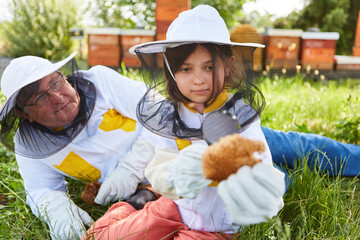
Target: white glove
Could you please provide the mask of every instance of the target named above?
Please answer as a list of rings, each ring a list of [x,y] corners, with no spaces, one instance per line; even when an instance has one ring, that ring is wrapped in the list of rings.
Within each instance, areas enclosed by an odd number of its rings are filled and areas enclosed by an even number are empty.
[[[140,138],[133,144],[132,148],[123,159],[120,160],[116,168],[105,180],[102,184],[96,197],[94,200],[96,204],[104,205],[104,206],[111,202],[127,199],[135,192],[139,182],[144,179],[144,172],[147,165],[150,161],[154,155],[154,147],[150,143],[143,139]]]
[[[202,169],[202,155],[208,146],[201,144],[194,144],[187,147],[181,151],[178,157],[168,163],[168,176],[167,181],[170,186],[173,186],[177,195],[182,197],[189,198],[195,198],[207,185],[211,183],[211,180],[205,179]]]
[[[173,180],[171,186],[167,183],[168,173],[167,167],[168,162],[174,159],[179,155],[179,151],[174,149],[157,149],[153,158],[145,170],[145,174],[146,178],[151,184],[152,188],[158,193],[167,198],[173,200],[179,199],[179,197],[176,193],[173,184]]]
[[[51,191],[44,195],[39,201],[37,205],[40,219],[47,223],[49,227],[52,239],[58,239],[62,240],[69,239],[79,239],[85,234],[86,230],[83,224],[90,226],[92,225],[94,221],[91,218],[86,212],[77,206],[75,204],[66,194],[65,192],[59,191]]]
[[[282,208],[284,203],[282,198],[285,192],[285,185],[284,174],[277,169],[264,163],[260,162],[252,167],[244,166],[239,169],[236,174],[232,174],[228,179],[221,182],[218,186],[218,193],[224,202],[229,212],[234,223],[244,225],[254,224],[266,221],[273,216],[277,215],[278,211]]]

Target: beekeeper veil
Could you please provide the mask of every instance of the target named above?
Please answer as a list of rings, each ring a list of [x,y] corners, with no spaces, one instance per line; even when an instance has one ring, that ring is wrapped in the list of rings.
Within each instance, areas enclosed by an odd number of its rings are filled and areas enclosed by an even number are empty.
[[[253,52],[259,47],[264,47],[263,45],[254,43],[239,43],[231,42],[229,32],[223,20],[215,8],[205,5],[200,5],[192,9],[182,12],[170,25],[166,34],[166,40],[145,43],[134,46],[128,51],[133,54],[137,54],[142,64],[142,78],[150,87],[139,103],[137,109],[137,115],[139,120],[146,128],[155,133],[168,138],[202,139],[201,129],[188,127],[180,116],[178,109],[180,104],[191,104],[190,100],[183,97],[180,91],[176,86],[176,73],[189,55],[200,45],[206,48],[212,56],[213,76],[213,93],[204,106],[211,106],[220,98],[227,97],[226,104],[215,110],[220,111],[226,111],[236,116],[240,125],[240,131],[244,130],[250,123],[260,116],[265,104],[264,97],[254,81],[252,64],[253,60]],[[225,72],[230,72],[223,81],[218,81],[218,72],[220,67],[223,67]],[[180,96],[182,103],[175,101]],[[224,82],[223,86],[218,86],[219,82]]]
[[[19,155],[31,158],[43,158],[52,155],[65,147],[79,134],[86,124],[93,111],[96,97],[96,90],[94,84],[84,79],[82,73],[78,69],[75,59],[76,52],[63,60],[55,63],[43,58],[35,56],[26,56],[17,58],[11,61],[4,71],[1,80],[1,90],[6,99],[0,111],[0,125],[1,123],[0,135],[1,141],[5,147]],[[23,113],[23,106],[18,105],[19,99],[26,95],[24,90],[28,87],[54,72],[67,76],[66,79],[78,93],[80,98],[79,108],[79,112],[74,120],[69,124],[61,129],[52,129],[35,122],[31,122],[24,118],[19,116],[19,111]],[[25,101],[31,97],[27,95],[27,99],[21,99]]]

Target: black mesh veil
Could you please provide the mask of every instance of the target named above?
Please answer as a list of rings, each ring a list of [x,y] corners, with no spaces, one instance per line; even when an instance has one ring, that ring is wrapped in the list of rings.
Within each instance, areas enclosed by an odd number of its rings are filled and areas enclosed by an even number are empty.
[[[1,141],[9,150],[13,151],[17,154],[27,157],[34,158],[42,158],[47,157],[59,151],[69,144],[83,129],[91,115],[94,108],[96,97],[96,89],[93,83],[84,79],[82,73],[78,69],[75,59],[72,59],[59,70],[66,76],[68,81],[78,93],[80,97],[79,112],[74,121],[60,130],[54,130],[37,123],[32,121],[32,123],[25,119],[18,116],[15,111],[15,107],[8,107],[13,104],[7,104],[3,106],[2,111],[6,113],[1,120],[0,125],[1,123],[0,135]],[[6,102],[9,103],[16,100],[14,99],[10,99]],[[12,98],[16,97],[14,94]]]
[[[138,104],[137,109],[138,120],[149,130],[155,133],[168,138],[199,139],[203,138],[200,128],[190,128],[181,118],[178,109],[181,104],[174,99],[174,93],[170,93],[175,91],[175,95],[179,96],[179,90],[175,87],[169,90],[169,83],[176,85],[176,81],[173,76],[179,70],[180,66],[193,50],[200,44],[208,49],[213,59],[213,86],[217,84],[217,76],[218,72],[222,67],[226,71],[226,66],[230,66],[230,70],[229,75],[225,77],[224,84],[213,91],[212,98],[211,97],[205,105],[209,106],[217,100],[217,96],[222,92],[227,92],[230,97],[226,103],[216,110],[219,111],[226,111],[236,116],[240,125],[240,132],[244,130],[249,124],[259,117],[265,105],[265,100],[255,80],[253,70],[253,54],[256,48],[252,46],[237,46],[231,47],[230,45],[201,42],[202,43],[189,43],[181,45],[177,44],[163,48],[164,53],[151,53],[146,49],[152,46],[150,45],[133,49],[142,63],[142,76],[144,81],[148,84],[149,88]],[[192,106],[189,99],[184,98],[185,105]],[[233,58],[233,62],[228,60]]]

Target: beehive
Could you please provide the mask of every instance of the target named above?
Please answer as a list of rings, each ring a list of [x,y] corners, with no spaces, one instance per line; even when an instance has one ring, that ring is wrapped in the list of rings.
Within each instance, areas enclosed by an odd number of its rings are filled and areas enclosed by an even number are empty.
[[[90,67],[96,65],[103,65],[113,67],[120,67],[121,62],[124,62],[125,66],[130,67],[137,67],[141,65],[139,60],[136,55],[131,55],[128,49],[134,45],[146,42],[154,41],[155,37],[155,31],[150,30],[138,29],[130,29],[108,28],[95,28],[88,30],[88,66]]]
[[[296,67],[299,63],[300,46],[302,30],[300,29],[268,29],[264,36],[264,42],[266,46],[265,57],[265,65],[267,65],[271,68],[279,69],[281,68],[292,69],[296,69]]]
[[[248,24],[242,24],[234,28],[231,32],[230,39],[232,42],[247,43],[245,42],[263,44],[263,41],[261,36],[256,29],[252,26]],[[257,48],[254,53],[253,63],[254,67],[254,71],[261,71],[262,69],[262,61],[263,49],[261,48]],[[236,47],[234,47],[234,51],[236,51]]]
[[[304,68],[311,66],[312,69],[332,70],[334,66],[335,60],[334,55],[335,57],[335,52],[336,40],[339,39],[339,33],[335,32],[304,32],[302,35],[301,66]]]
[[[147,42],[150,42],[155,40],[155,31],[150,30],[138,29],[124,29],[123,31],[122,29],[121,40],[121,60],[125,65],[126,66],[138,67],[141,65],[140,61],[136,55],[133,55],[129,53],[129,49],[133,46],[139,44]]]
[[[155,19],[157,20],[155,21],[156,27],[156,40],[165,40],[166,38],[166,33],[171,23],[177,18],[180,13],[191,8],[191,0],[156,0]],[[157,54],[157,65],[158,67],[162,67],[163,60],[162,54]]]
[[[357,25],[355,34],[355,38],[353,50],[353,56],[358,57],[360,57],[360,11],[359,9],[358,18]]]
[[[120,67],[121,58],[120,29],[112,28],[104,28],[102,29],[88,29],[88,65],[89,67],[97,65],[102,65],[114,67]]]
[[[350,70],[360,71],[360,55],[359,57],[355,56],[346,56],[336,55],[334,56],[336,64],[335,70],[346,70],[344,71]]]
[[[166,38],[166,33],[169,26],[174,19],[178,17],[179,13],[180,13],[191,8],[191,0],[170,0],[172,1],[164,0],[156,0],[155,19],[156,17],[156,40],[165,40]]]

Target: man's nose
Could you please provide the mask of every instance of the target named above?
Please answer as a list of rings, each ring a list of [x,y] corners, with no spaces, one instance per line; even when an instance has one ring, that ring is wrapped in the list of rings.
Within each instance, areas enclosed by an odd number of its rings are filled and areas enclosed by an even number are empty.
[[[49,92],[48,90],[49,97],[49,101],[53,104],[55,104],[63,101],[63,96],[60,91],[55,92],[50,90]]]

